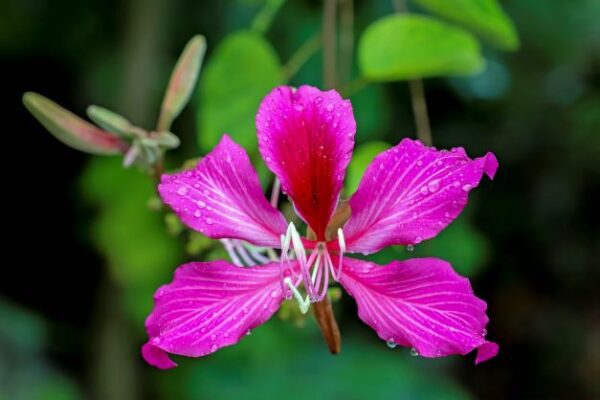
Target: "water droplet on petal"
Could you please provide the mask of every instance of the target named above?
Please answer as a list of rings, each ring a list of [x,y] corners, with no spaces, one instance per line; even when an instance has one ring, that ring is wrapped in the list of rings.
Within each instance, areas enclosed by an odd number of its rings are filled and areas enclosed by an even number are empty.
[[[462,190],[463,188],[463,191],[467,192],[471,190],[472,189],[472,185],[468,184],[464,184],[466,185],[463,185]]]
[[[425,195],[429,193],[429,191],[428,187],[424,186],[420,188],[420,190],[423,195]]]
[[[197,209],[194,213],[194,216],[197,218],[201,217],[201,212],[198,210]]]
[[[212,334],[210,338],[210,339],[214,341],[215,339],[216,341],[216,335],[214,334]]]
[[[334,104],[329,104],[326,106],[326,110],[329,112],[332,112],[334,110],[335,106]]]
[[[482,337],[485,337],[487,334],[487,329],[483,328],[485,329],[482,329],[481,334]]]
[[[279,292],[277,291],[279,290],[273,290],[270,295],[273,298],[277,297]]]
[[[182,186],[177,189],[177,194],[181,195],[182,196],[186,195],[188,191],[188,188],[184,186]]]
[[[416,350],[418,349],[412,348],[411,348],[410,352],[412,357],[418,357],[419,355],[418,351]]]
[[[387,348],[393,349],[397,347],[397,345],[394,339],[392,338],[391,338],[386,341]]]
[[[442,352],[439,350],[437,350],[435,354],[437,356],[435,357],[440,357],[442,356]]]
[[[204,201],[200,200],[198,200],[197,203],[196,203],[199,208],[203,208],[206,207],[206,203]]]
[[[251,335],[251,333],[252,333],[250,329],[249,328],[245,334],[247,336]]]
[[[410,252],[414,251],[414,246],[409,244],[409,245],[406,246],[406,250]]]
[[[211,352],[215,352],[218,348],[217,344],[213,344],[211,347]]]
[[[212,219],[210,218],[206,218],[206,224],[211,225],[214,223]]]
[[[440,186],[440,182],[439,179],[437,179],[430,181],[428,184],[428,188],[432,193],[437,191],[438,190]]]

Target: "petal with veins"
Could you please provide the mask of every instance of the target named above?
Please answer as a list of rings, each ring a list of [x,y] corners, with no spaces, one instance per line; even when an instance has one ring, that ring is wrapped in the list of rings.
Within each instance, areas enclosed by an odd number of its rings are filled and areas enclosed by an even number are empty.
[[[155,295],[155,307],[145,323],[150,339],[142,348],[142,355],[149,364],[164,369],[176,366],[169,358],[166,353],[197,357],[212,353],[222,347],[235,344],[246,335],[248,331],[265,322],[277,311],[284,298],[280,281],[279,262],[251,268],[241,268],[222,261],[213,262],[194,262],[183,265],[177,269],[173,282],[158,289]]]
[[[316,88],[308,86],[302,86],[296,90],[282,86],[274,89],[262,102],[256,117],[256,122],[260,152],[270,170],[274,172],[281,182],[283,192],[289,196],[299,214],[315,232],[319,240],[324,240],[326,227],[336,208],[346,169],[351,157],[356,127],[351,104],[333,90],[323,92]]]
[[[413,348],[423,357],[439,357],[454,354],[465,354],[478,348],[477,362],[482,362],[496,355],[499,347],[494,343],[486,341],[485,337],[488,320],[486,313],[486,303],[474,295],[468,279],[460,276],[454,272],[449,263],[435,258],[410,259],[402,262],[395,261],[383,267],[369,262],[345,258],[344,263],[344,270],[340,283],[356,300],[360,319],[373,328],[382,340]]]
[[[287,225],[283,216],[279,211],[269,204],[262,192],[257,176],[244,149],[233,141],[225,134],[218,146],[199,162],[194,169],[170,175],[163,175],[158,189],[164,202],[170,205],[186,225],[212,238],[231,238],[242,239],[259,246],[279,247],[280,235],[286,231]]]
[[[351,208],[351,217],[344,228],[348,252],[372,253],[392,244],[413,245],[435,236],[459,215],[467,203],[468,193],[478,185],[484,172],[492,179],[499,164],[492,152],[472,161],[462,148],[438,151],[409,139],[404,139],[400,144],[378,155],[368,167],[356,192],[349,201]]]

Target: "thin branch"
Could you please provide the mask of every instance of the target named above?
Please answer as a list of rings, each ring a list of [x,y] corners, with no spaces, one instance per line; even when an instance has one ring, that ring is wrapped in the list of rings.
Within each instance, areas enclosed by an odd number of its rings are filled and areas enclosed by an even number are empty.
[[[411,98],[417,131],[417,136],[425,145],[432,146],[432,139],[427,107],[425,96],[423,83],[421,79],[418,79],[409,81],[409,85],[411,94]]]
[[[324,8],[322,24],[323,38],[323,83],[325,88],[336,88],[336,16],[337,0],[324,0]]]
[[[320,33],[313,36],[307,41],[297,50],[283,67],[283,73],[285,81],[289,81],[312,56],[320,49],[322,42]]]
[[[409,86],[413,111],[417,133],[417,138],[427,145],[432,145],[432,137],[425,95],[424,86],[422,79],[414,79],[409,81]],[[394,7],[397,13],[403,13],[408,11],[406,0],[393,0]]]
[[[352,69],[354,37],[354,7],[353,0],[340,0],[340,60],[339,64],[340,77],[343,82],[349,82],[352,76]]]

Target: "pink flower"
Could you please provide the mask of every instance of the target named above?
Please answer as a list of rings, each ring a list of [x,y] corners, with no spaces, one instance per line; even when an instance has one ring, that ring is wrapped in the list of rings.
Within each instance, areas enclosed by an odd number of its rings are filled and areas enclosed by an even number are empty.
[[[147,362],[159,368],[176,367],[166,353],[197,357],[209,354],[224,346],[235,344],[253,328],[267,321],[278,309],[284,298],[295,298],[305,313],[311,302],[323,300],[331,277],[357,300],[359,317],[390,344],[411,347],[423,357],[435,357],[467,353],[477,348],[476,364],[497,355],[498,345],[486,340],[486,303],[475,296],[467,279],[458,275],[447,262],[433,257],[395,261],[385,266],[344,256],[344,253],[372,253],[390,245],[414,245],[435,236],[459,215],[466,204],[469,191],[478,185],[484,172],[492,179],[499,164],[493,154],[471,160],[462,148],[438,151],[409,139],[378,155],[367,169],[358,190],[349,200],[352,216],[338,232],[326,232],[337,206],[346,168],[351,158],[356,127],[350,102],[333,90],[323,92],[309,85],[296,89],[278,86],[263,100],[256,117],[260,153],[270,170],[274,172],[298,214],[316,234],[316,241],[301,238],[293,224],[288,225],[282,214],[265,199],[256,173],[245,150],[225,135],[217,147],[191,170],[163,176],[159,189],[161,196],[188,226],[212,238],[227,239],[225,245],[241,241],[257,246],[281,249],[281,259],[250,267],[240,267],[224,261],[188,263],[179,267],[172,282],[156,291],[155,307],[145,323],[150,338],[141,351]],[[306,299],[298,289],[300,283],[305,287]]]

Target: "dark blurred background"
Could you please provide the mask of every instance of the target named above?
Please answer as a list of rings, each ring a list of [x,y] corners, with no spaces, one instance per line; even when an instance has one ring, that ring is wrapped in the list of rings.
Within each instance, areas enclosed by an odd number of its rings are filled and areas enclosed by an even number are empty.
[[[495,182],[482,184],[455,225],[430,244],[421,246],[414,252],[446,258],[471,279],[477,294],[489,303],[489,337],[501,345],[499,356],[475,368],[472,357],[451,357],[440,361],[410,356],[409,350],[389,349],[357,318],[353,300],[346,295],[336,306],[344,339],[343,352],[335,358],[329,355],[313,322],[276,318],[240,343],[201,360],[181,360],[177,370],[162,372],[145,365],[138,354],[145,337],[143,322],[152,304],[152,292],[161,284],[169,281],[175,267],[186,258],[215,258],[223,255],[200,238],[184,243],[165,232],[163,218],[145,207],[153,192],[152,181],[133,170],[122,171],[119,160],[93,158],[57,142],[21,105],[24,91],[37,91],[82,116],[90,103],[118,110],[140,126],[152,127],[171,68],[187,40],[197,32],[207,36],[207,62],[223,37],[234,31],[248,28],[261,7],[260,0],[224,1],[96,0],[91,1],[5,0],[0,3],[0,57],[2,113],[2,275],[0,279],[0,399],[223,399],[308,398],[353,399],[505,398],[578,399],[600,398],[600,246],[598,200],[600,177],[600,2],[593,0],[512,0],[501,2],[518,29],[522,47],[516,52],[502,53],[486,47],[487,70],[473,77],[424,81],[436,147],[464,146],[473,157],[493,150],[501,163]],[[396,142],[415,131],[406,83],[365,86],[351,95],[358,124],[357,143]],[[281,7],[266,35],[282,63],[320,30],[322,3],[316,1],[289,1]],[[185,144],[168,158],[170,166],[204,153],[197,144],[197,113],[202,104],[197,95],[172,128]],[[390,1],[355,1],[355,37],[373,20],[394,11]],[[322,85],[320,51],[305,63],[290,83]],[[407,257],[403,249],[390,249],[381,259]]]

